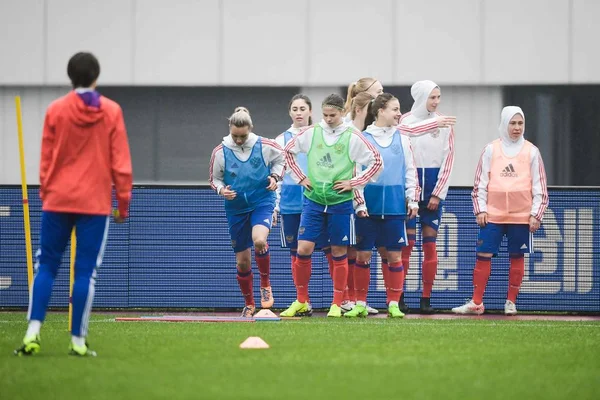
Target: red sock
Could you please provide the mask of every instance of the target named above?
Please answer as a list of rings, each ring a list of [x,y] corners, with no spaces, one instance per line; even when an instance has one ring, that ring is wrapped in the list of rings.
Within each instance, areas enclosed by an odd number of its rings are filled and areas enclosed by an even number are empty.
[[[295,266],[297,255],[296,250],[292,250],[290,251],[291,265],[292,276],[294,284],[295,286],[296,284],[296,270]]]
[[[473,275],[474,292],[473,293],[473,302],[476,304],[482,304],[484,292],[491,272],[491,258],[485,257],[477,256],[477,259]]]
[[[295,266],[296,275],[297,300],[302,303],[309,301],[308,292],[308,287],[310,279],[311,274],[312,262],[311,255],[298,255],[296,259],[296,268]]]
[[[405,280],[409,269],[410,258],[416,239],[416,235],[408,235],[408,245],[403,248],[402,251],[402,262],[404,270]]]
[[[337,257],[333,257],[334,270],[333,289],[334,292],[333,297],[333,304],[341,306],[343,299],[343,293],[347,283],[348,275],[348,262],[347,255]]]
[[[353,285],[355,289],[356,299],[358,301],[364,301],[366,302],[368,291],[370,279],[370,264],[363,262],[356,262],[356,265],[354,269],[353,280],[354,280]]]
[[[355,280],[354,276],[356,263],[356,259],[354,258],[350,259],[349,257],[348,262],[347,285],[347,299],[345,293],[344,300],[348,299],[349,300],[354,302],[358,299],[355,290]]]
[[[384,284],[386,291],[386,299],[390,299],[390,284],[391,286],[389,275],[389,269],[388,260],[383,258],[382,257],[381,263],[381,267],[383,276]]]
[[[240,289],[245,301],[245,305],[249,306],[255,304],[253,296],[253,274],[251,269],[245,272],[240,271],[238,266],[237,273],[237,278]]]
[[[425,237],[423,240],[423,245],[424,259],[422,265],[422,275],[423,289],[422,298],[430,298],[434,281],[436,276],[438,263],[435,237]]]
[[[510,254],[509,284],[509,287],[507,296],[507,300],[511,301],[515,303],[517,298],[523,278],[524,274],[524,254]]]
[[[260,287],[262,288],[269,287],[270,285],[269,275],[270,271],[270,255],[268,245],[263,252],[259,253],[255,250],[255,259],[260,275]]]
[[[388,271],[389,286],[389,290],[387,296],[387,302],[394,301],[398,302],[402,293],[405,279],[404,269],[401,262],[398,262],[389,264]]]
[[[329,272],[331,278],[333,281],[334,273],[333,275],[334,268],[333,257],[332,259],[331,249],[325,249],[324,252],[328,262]]]

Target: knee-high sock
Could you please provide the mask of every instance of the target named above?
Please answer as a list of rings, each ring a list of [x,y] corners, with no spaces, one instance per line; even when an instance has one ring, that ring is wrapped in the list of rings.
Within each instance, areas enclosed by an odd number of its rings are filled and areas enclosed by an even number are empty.
[[[477,256],[477,259],[473,275],[474,292],[473,293],[473,302],[476,304],[482,304],[484,292],[491,272],[491,258],[485,257]]]
[[[437,271],[438,262],[436,246],[436,237],[425,237],[423,240],[424,259],[422,265],[422,274],[423,290],[422,297],[426,298],[430,298],[434,281]]]
[[[391,286],[389,275],[389,267],[388,260],[383,258],[381,260],[381,266],[384,283],[384,284],[386,291],[386,299],[389,299],[390,295],[390,284]]]
[[[408,234],[408,245],[403,248],[402,251],[402,262],[404,270],[405,277],[405,279],[409,269],[410,257],[414,246],[416,241],[416,235],[414,235],[410,234],[409,236]]]
[[[333,303],[339,306],[341,306],[343,300],[343,296],[344,290],[347,284],[348,274],[348,259],[346,254],[342,256],[338,257],[333,256],[334,269],[333,290]]]
[[[255,250],[255,259],[260,275],[260,287],[264,288],[270,286],[270,255],[268,245],[264,250],[264,251],[260,253]]]
[[[509,284],[509,287],[507,296],[507,300],[512,301],[514,304],[518,295],[523,278],[524,274],[524,254],[510,254]]]
[[[356,262],[353,275],[353,284],[357,301],[366,301],[369,287],[370,277],[370,264],[367,262],[362,262],[358,261],[360,262]]]
[[[83,268],[75,267],[75,276],[72,294],[72,328],[71,332],[73,336],[86,337],[88,332],[88,327],[91,310],[95,292],[96,274],[96,268]]]
[[[330,247],[323,250],[328,262],[329,273],[332,280],[333,282],[333,277],[334,277],[333,273],[334,269],[334,265]]]
[[[405,279],[404,269],[401,262],[397,262],[389,264],[388,270],[389,288],[387,295],[387,303],[394,301],[398,302],[402,293]]]
[[[292,276],[294,284],[295,286],[296,284],[296,271],[295,266],[297,255],[297,254],[296,250],[290,250],[291,266]]]
[[[354,274],[355,273],[356,259],[354,258],[348,258],[348,264],[347,283],[346,290],[344,294],[344,300],[347,300],[355,302],[357,299]]]
[[[308,292],[308,288],[311,274],[312,266],[312,262],[311,255],[297,255],[296,262],[296,277],[297,301],[304,303],[309,300]]]
[[[240,289],[245,301],[246,306],[255,305],[253,294],[253,274],[251,269],[245,272],[240,271],[238,266],[237,273],[237,278]]]

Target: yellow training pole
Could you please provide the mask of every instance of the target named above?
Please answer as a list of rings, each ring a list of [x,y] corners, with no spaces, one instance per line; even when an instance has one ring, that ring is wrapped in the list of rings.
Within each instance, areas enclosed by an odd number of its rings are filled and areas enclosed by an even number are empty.
[[[71,235],[70,259],[69,290],[69,331],[73,330],[72,329],[72,315],[73,311],[72,300],[72,296],[74,281],[75,255],[76,257],[76,237],[75,228],[73,228]]]
[[[31,293],[33,281],[33,270],[32,253],[31,234],[29,208],[28,200],[25,161],[23,135],[22,115],[21,106],[21,101],[20,96],[16,96],[15,98],[19,149],[20,157],[21,177],[23,212],[24,225],[25,231],[26,249],[27,271],[29,293]]]

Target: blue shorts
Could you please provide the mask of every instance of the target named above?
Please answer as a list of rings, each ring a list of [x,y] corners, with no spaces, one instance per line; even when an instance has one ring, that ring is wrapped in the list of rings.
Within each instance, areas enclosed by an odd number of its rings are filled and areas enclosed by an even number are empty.
[[[429,210],[427,207],[428,203],[422,202],[419,203],[419,210],[418,214],[419,218],[419,223],[423,226],[428,226],[432,228],[437,232],[441,223],[442,211],[442,207],[443,203],[441,200],[437,210]],[[417,218],[413,218],[406,221],[406,229],[416,229]]]
[[[505,234],[507,238],[507,249],[509,254],[529,254],[533,253],[533,236],[529,231],[529,224],[502,224],[488,223],[485,227],[480,228],[478,238],[476,251],[479,253],[491,253],[495,256],[498,254],[500,246]]]
[[[312,242],[316,244],[326,234],[330,244],[336,246],[349,246],[355,244],[354,213],[337,213],[341,207],[337,207],[337,210],[333,207],[336,213],[332,213],[328,212],[328,208],[311,201],[305,201],[303,210],[301,215],[300,224],[298,231],[298,240],[303,240]]]
[[[356,247],[358,251],[370,251],[374,248],[384,247],[389,251],[399,251],[406,246],[407,240],[405,217],[403,216],[396,218],[391,218],[381,219],[380,217],[358,218],[356,221],[356,239],[357,243]]]
[[[297,249],[298,245],[298,232],[300,224],[301,214],[282,214],[280,221],[281,245],[284,248]],[[316,243],[316,249],[321,249],[329,247],[329,241],[326,233],[324,230],[321,236]]]
[[[262,225],[270,229],[272,221],[273,206],[261,206],[249,212],[240,214],[228,215],[227,216],[232,247],[236,253],[243,251],[253,246],[252,235],[252,228],[257,225]]]

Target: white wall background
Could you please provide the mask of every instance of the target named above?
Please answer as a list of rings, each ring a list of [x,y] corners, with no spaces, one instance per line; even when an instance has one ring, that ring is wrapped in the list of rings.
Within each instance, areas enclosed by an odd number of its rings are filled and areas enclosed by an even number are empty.
[[[344,85],[360,76],[375,76],[388,85],[407,85],[425,77],[444,85],[478,85],[576,83],[600,83],[600,51],[595,50],[600,32],[600,1],[591,0],[201,0],[1,0],[0,7],[0,85],[67,85],[66,66],[68,58],[78,50],[92,51],[99,57],[102,67],[101,82],[106,85],[286,85],[313,86]]]

